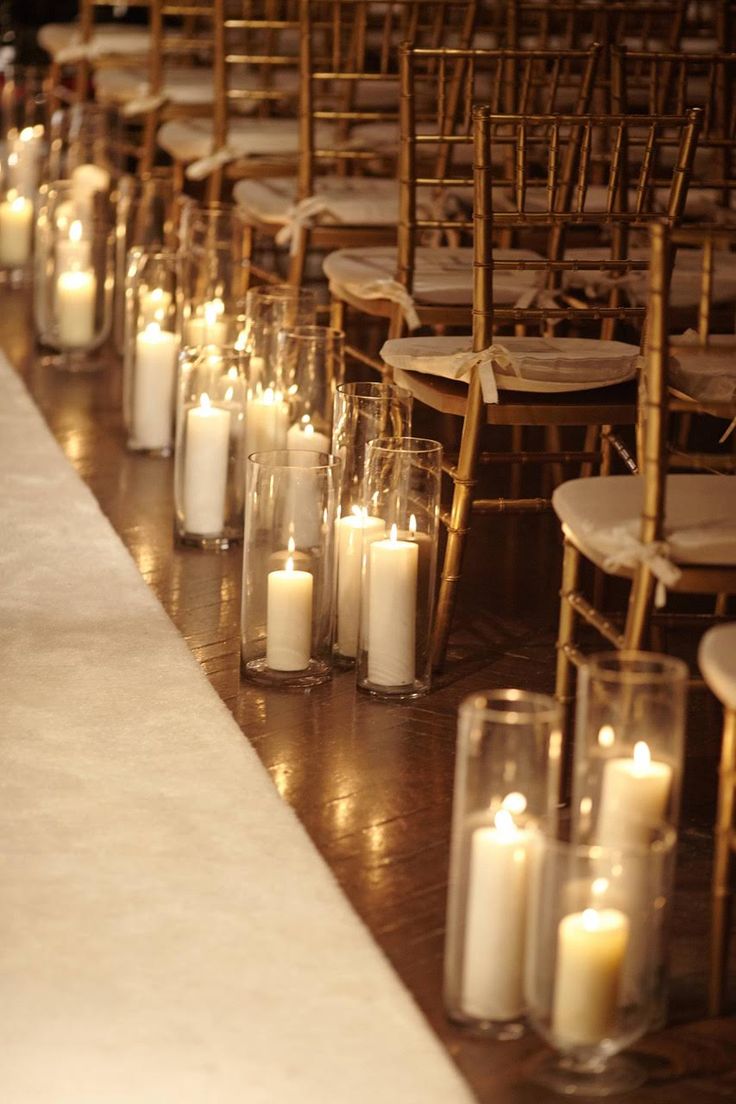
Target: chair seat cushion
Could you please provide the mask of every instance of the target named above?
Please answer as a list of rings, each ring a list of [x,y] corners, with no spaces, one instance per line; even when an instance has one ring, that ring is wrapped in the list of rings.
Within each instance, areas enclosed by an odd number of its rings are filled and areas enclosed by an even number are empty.
[[[618,342],[588,339],[503,336],[484,355],[483,371],[492,371],[498,389],[541,393],[577,391],[616,384],[636,375],[640,362],[639,347]],[[467,379],[472,365],[478,362],[478,354],[471,353],[471,338],[432,336],[388,340],[381,349],[381,357],[391,367],[454,379]],[[484,396],[489,389],[484,385]]]
[[[631,301],[642,306],[648,301],[648,273],[644,270],[630,272],[617,278],[606,272],[569,272],[565,274],[564,283],[567,287],[583,288],[593,297],[601,295],[617,282],[624,287]],[[702,252],[695,249],[680,249],[677,254],[675,267],[671,284],[671,305],[676,308],[684,309],[696,307],[700,301]],[[717,250],[714,255],[713,301],[718,304],[736,301],[736,253]],[[610,258],[610,252],[593,247],[566,250],[565,258],[571,260],[591,261]],[[629,250],[629,258],[634,261],[649,261],[649,248],[635,246]]]
[[[626,475],[577,479],[563,483],[553,492],[552,505],[567,533],[588,558],[608,571],[629,574],[644,557],[639,539],[643,486],[642,477]],[[675,565],[736,566],[736,478],[731,475],[668,475],[667,486],[664,558]]]
[[[229,127],[227,144],[234,157],[263,156],[297,156],[299,149],[298,120],[286,118],[277,119],[235,120]],[[194,118],[190,119],[175,119],[165,122],[158,131],[158,145],[175,159],[186,163],[208,157],[213,151],[213,123],[211,119]]]
[[[710,689],[727,708],[736,710],[736,623],[715,626],[702,637],[698,654],[699,666],[705,680]]]
[[[149,95],[148,69],[143,66],[118,67],[106,66],[98,71],[95,77],[95,97],[101,102],[113,104],[125,104],[132,100]],[[162,93],[167,101],[178,104],[203,104],[212,103],[214,98],[213,75],[211,70],[203,67],[187,67],[168,70],[164,72]]]
[[[473,295],[473,248],[434,248],[426,246],[417,248],[413,298],[396,279],[397,251],[394,247],[367,247],[335,251],[326,257],[323,266],[332,294],[338,297],[343,293],[355,298],[384,299],[401,304],[409,329],[417,328],[416,306],[427,305],[471,306]],[[498,304],[514,304],[527,292],[537,286],[539,274],[535,272],[510,270],[496,273],[494,279],[494,301]],[[499,259],[540,259],[539,255],[526,250],[496,250]]]
[[[385,225],[397,225],[399,212],[398,186],[395,180],[370,177],[324,177],[316,179],[314,196],[307,198],[297,208],[295,204],[297,185],[294,176],[261,180],[241,180],[236,183],[233,190],[234,200],[245,214],[260,222],[283,224],[299,218],[334,224]]]
[[[707,348],[700,346],[696,333],[689,333],[672,339],[671,348],[676,355],[670,359],[669,381],[676,390],[701,403],[736,403],[736,335],[711,335]]]
[[[134,55],[144,55],[150,49],[151,37],[148,28],[119,24],[97,24],[91,39],[85,46],[87,56]],[[54,59],[59,59],[59,54],[67,50],[72,51],[83,44],[78,23],[61,24],[51,23],[40,27],[37,36],[38,45]]]

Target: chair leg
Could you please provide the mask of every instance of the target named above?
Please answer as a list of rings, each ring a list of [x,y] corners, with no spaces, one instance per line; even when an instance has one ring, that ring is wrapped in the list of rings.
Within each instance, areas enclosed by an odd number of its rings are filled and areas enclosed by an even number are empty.
[[[624,648],[631,650],[641,649],[649,626],[655,583],[654,575],[645,567],[640,567],[635,574],[629,599],[626,622],[624,633]]]
[[[308,245],[309,234],[307,229],[303,226],[294,231],[299,235],[289,259],[288,283],[296,287],[301,287],[303,281],[305,264]]]
[[[734,808],[734,783],[736,779],[736,710],[725,709],[719,778],[719,785],[712,884],[712,904],[708,1011],[711,1016],[719,1016],[724,1010],[732,902],[731,885],[731,837]]]
[[[575,611],[569,599],[570,594],[577,589],[580,563],[580,552],[567,538],[564,543],[564,549],[560,595],[560,607],[556,653],[556,668],[555,697],[560,706],[562,714],[562,785],[566,787],[571,757],[571,714],[573,698],[572,689],[573,664],[566,649],[575,644]]]
[[[343,301],[338,298],[333,296],[330,305],[330,327],[344,331],[345,311],[345,305]]]
[[[432,659],[434,667],[441,667],[444,663],[462,564],[466,536],[469,529],[478,462],[478,454],[485,409],[478,372],[474,371],[470,382],[457,465],[453,474],[453,497],[436,614],[432,637]]]

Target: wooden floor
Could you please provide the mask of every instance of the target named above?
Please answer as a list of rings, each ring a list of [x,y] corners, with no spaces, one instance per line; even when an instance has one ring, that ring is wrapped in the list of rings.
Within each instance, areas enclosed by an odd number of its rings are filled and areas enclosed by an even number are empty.
[[[552,686],[560,554],[558,532],[552,516],[486,520],[472,543],[450,664],[432,694],[412,705],[383,705],[355,692],[352,674],[342,674],[305,697],[265,691],[239,680],[239,606],[241,553],[206,554],[174,547],[172,535],[172,461],[151,459],[126,452],[121,422],[121,370],[114,360],[98,375],[65,376],[42,366],[33,346],[30,303],[24,292],[4,292],[0,314],[0,345],[20,372],[69,460],[92,490],[139,567],[268,770],[282,798],[292,806],[353,905],[414,996],[481,1101],[496,1104],[542,1104],[555,1098],[527,1081],[528,1065],[543,1048],[532,1033],[515,1043],[495,1044],[473,1038],[451,1026],[443,1014],[441,988],[445,901],[457,705],[466,694],[478,688],[512,686],[548,692]],[[625,1099],[644,1104],[717,1104],[736,1099],[736,1019],[704,1020],[709,876],[720,717],[715,702],[702,693],[692,696],[674,932],[670,1018],[673,1026],[640,1042],[635,1049],[650,1068],[650,1083]]]

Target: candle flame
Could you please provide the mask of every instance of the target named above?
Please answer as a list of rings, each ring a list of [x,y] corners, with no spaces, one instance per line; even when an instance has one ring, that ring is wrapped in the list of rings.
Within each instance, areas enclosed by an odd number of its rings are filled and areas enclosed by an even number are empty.
[[[511,792],[505,796],[502,802],[502,809],[515,816],[518,816],[524,813],[527,807],[527,799],[521,792]]]
[[[293,536],[289,536],[287,543],[287,550],[291,556],[295,551],[295,541]]]
[[[17,211],[22,210],[26,203],[27,202],[24,196],[14,193],[9,192],[8,194],[12,210]]]
[[[417,529],[417,523],[415,515],[411,514],[410,516],[409,527],[410,536],[413,538],[415,536]]]
[[[597,931],[600,927],[600,918],[598,910],[594,908],[589,908],[582,911],[582,923],[585,930],[592,931]]]
[[[352,513],[354,517],[359,518],[366,514],[365,508],[359,507],[361,506],[353,505],[352,509]]]
[[[203,392],[200,398],[200,408],[207,410],[211,408],[211,401],[207,393]]]
[[[615,731],[611,725],[605,724],[599,729],[598,736],[598,742],[600,747],[609,748],[615,743]]]
[[[512,833],[516,826],[513,818],[510,812],[506,809],[502,808],[496,812],[494,819],[494,827],[500,832],[506,834]]]
[[[145,336],[151,339],[154,339],[161,336],[161,328],[158,322],[152,321],[145,326]]]
[[[315,432],[314,427],[311,422],[307,422],[304,426],[304,432],[305,436],[313,437]]]
[[[235,366],[231,366],[228,370],[227,374],[228,378],[234,381],[238,379],[238,370]]]
[[[601,877],[594,880],[591,886],[591,891],[594,896],[602,896],[609,889],[609,882],[607,878]]]
[[[34,127],[28,126],[22,129],[19,136],[20,140],[25,143],[30,142],[34,137]]]
[[[391,527],[390,534],[390,540],[393,542],[397,542],[397,535],[398,531],[397,526],[394,522]]]
[[[302,416],[301,421],[302,425],[306,427],[311,421],[310,415],[306,414]]]
[[[647,743],[644,741],[639,741],[635,743],[633,751],[633,759],[635,768],[639,770],[644,770],[650,766],[651,762],[651,753]]]
[[[288,572],[294,572],[294,562],[293,557],[289,556],[286,561],[285,570]]]
[[[205,320],[208,325],[215,323],[224,312],[224,302],[219,298],[216,298],[204,304],[204,314]]]
[[[69,240],[73,242],[80,242],[83,234],[83,228],[82,223],[79,219],[72,221],[72,222],[69,228]]]
[[[8,155],[8,162],[9,166],[15,168],[18,164],[19,159],[17,152],[13,152]]]

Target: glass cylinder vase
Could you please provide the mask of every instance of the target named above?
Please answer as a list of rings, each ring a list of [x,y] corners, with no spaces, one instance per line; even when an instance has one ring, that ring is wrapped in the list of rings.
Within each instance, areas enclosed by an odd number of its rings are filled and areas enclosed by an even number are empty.
[[[242,598],[241,649],[243,675],[248,679],[286,689],[307,690],[331,677],[334,622],[334,539],[339,483],[339,461],[330,455],[311,451],[287,450],[251,454],[249,458]]]
[[[245,227],[236,206],[226,203],[194,206],[187,214],[185,232],[182,237],[180,255],[180,277],[182,301],[181,328],[182,344],[195,346],[207,344],[225,346],[234,343],[238,335],[238,304],[245,293],[248,271],[244,261]]]
[[[91,102],[80,102],[54,111],[50,119],[47,180],[68,179],[74,182],[78,195],[82,197],[99,192],[109,193],[121,170],[123,146],[119,116],[114,109]]]
[[[287,448],[330,452],[334,390],[337,384],[341,382],[344,374],[344,334],[340,331],[319,325],[305,325],[282,331],[279,341],[279,353],[284,390],[288,397],[290,427],[287,433]]]
[[[242,540],[245,487],[245,414],[247,383],[247,354],[233,349],[223,350],[217,347],[184,348],[180,356],[179,381],[176,420],[175,497],[175,531],[179,542],[207,550],[220,550]]]
[[[22,285],[32,267],[32,261],[35,215],[35,207],[33,195],[23,193],[14,187],[0,189],[0,274],[4,282],[14,286]]]
[[[316,318],[316,296],[313,290],[283,284],[258,286],[249,289],[241,305],[241,328],[239,339],[250,353],[254,378],[258,375],[264,387],[271,387],[285,394],[287,388],[286,374],[282,361],[282,347],[281,340],[283,333],[303,326],[314,325]]]
[[[145,253],[135,248],[130,252],[125,283],[125,302],[126,314],[123,385],[124,420],[128,434],[128,447],[135,451],[144,451],[153,455],[169,455],[173,447],[174,403],[179,343],[177,332],[177,256],[170,252]]]
[[[637,844],[609,847],[594,843],[574,843],[551,832],[539,838],[530,886],[525,990],[529,1021],[558,1055],[540,1060],[530,1072],[533,1080],[563,1095],[604,1096],[633,1088],[645,1081],[645,1073],[635,1062],[616,1056],[650,1029],[658,1008],[665,937],[664,920],[676,835],[668,826],[652,826],[646,839]]]
[[[111,330],[114,275],[114,222],[109,198],[102,192],[81,196],[73,181],[61,181],[41,190],[41,204],[36,228],[35,253],[34,311],[39,340],[43,344],[57,350],[58,354],[47,359],[58,366],[72,370],[88,370],[101,366],[101,361],[90,355],[108,339]]]
[[[345,517],[352,513],[354,508],[359,512],[362,508],[367,443],[380,437],[407,437],[411,435],[413,398],[409,391],[390,383],[368,382],[338,383],[335,390],[332,426],[332,453],[340,457],[342,464],[341,515]]]
[[[525,1007],[523,988],[526,957],[526,924],[530,873],[541,823],[553,817],[558,795],[561,736],[559,706],[548,696],[516,690],[495,690],[473,694],[464,700],[459,711],[445,954],[445,1003],[449,1018],[475,1031],[501,1039],[517,1038],[522,1032]]]
[[[361,516],[350,515],[340,518],[337,564],[338,584],[338,648],[344,650],[341,624],[350,623],[350,612],[359,602],[360,612],[358,639],[357,687],[376,696],[398,699],[412,698],[429,691],[431,680],[430,641],[434,614],[441,480],[442,446],[434,440],[406,437],[386,437],[368,443]],[[348,552],[353,529],[362,530],[362,580],[360,586],[354,585],[353,558]]]
[[[684,751],[687,666],[680,660],[659,654],[623,651],[593,655],[581,667],[578,683],[573,792],[574,823],[578,838],[592,840],[605,846],[636,844],[647,838],[651,825],[663,822],[677,827]]]

